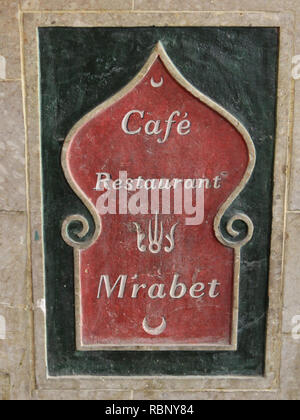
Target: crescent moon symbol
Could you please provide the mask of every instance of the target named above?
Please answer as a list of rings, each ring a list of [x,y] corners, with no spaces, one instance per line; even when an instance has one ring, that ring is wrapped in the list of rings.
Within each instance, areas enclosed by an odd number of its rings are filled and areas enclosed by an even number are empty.
[[[150,335],[154,335],[157,336],[163,333],[165,330],[167,326],[167,324],[165,319],[163,316],[161,325],[159,327],[153,328],[149,327],[148,323],[147,318],[144,319],[143,324],[143,328],[146,333]]]
[[[162,86],[164,82],[164,78],[162,76],[161,79],[159,82],[155,82],[153,76],[151,79],[151,83],[152,87],[157,88],[158,88]]]

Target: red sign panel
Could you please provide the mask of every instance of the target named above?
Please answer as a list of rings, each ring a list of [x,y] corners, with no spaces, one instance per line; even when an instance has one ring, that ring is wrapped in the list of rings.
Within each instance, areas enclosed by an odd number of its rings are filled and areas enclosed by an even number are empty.
[[[74,241],[69,233],[70,223],[81,222],[79,236],[84,237],[90,228],[83,216],[71,215],[63,224],[62,235],[75,252],[77,343],[78,350],[95,350],[105,348],[150,349],[160,348],[232,350],[236,348],[237,333],[240,248],[252,238],[253,224],[245,214],[236,214],[227,224],[228,239],[222,234],[220,225],[222,217],[249,180],[255,163],[255,152],[251,138],[243,126],[225,110],[192,86],[179,72],[162,47],[159,43],[146,65],[133,81],[120,92],[83,118],[71,131],[65,142],[62,158],[63,167],[68,181],[75,192],[91,212],[95,223],[94,236],[86,242]],[[233,225],[236,220],[242,220],[248,227],[248,236],[241,241]]]

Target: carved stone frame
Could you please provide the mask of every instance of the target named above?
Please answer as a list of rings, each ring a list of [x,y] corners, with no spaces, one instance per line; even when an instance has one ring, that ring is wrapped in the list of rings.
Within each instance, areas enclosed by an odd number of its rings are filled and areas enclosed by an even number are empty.
[[[38,389],[57,389],[114,390],[170,389],[174,391],[189,390],[193,391],[232,390],[275,391],[279,385],[280,356],[281,344],[280,340],[282,308],[283,263],[284,253],[282,239],[286,224],[285,210],[287,205],[287,186],[286,177],[289,145],[291,102],[291,70],[292,62],[294,17],[293,13],[255,12],[199,12],[167,13],[155,12],[148,13],[138,12],[53,12],[22,12],[20,17],[22,34],[22,54],[23,89],[26,113],[25,117],[26,135],[27,174],[29,196],[29,220],[31,236],[28,246],[30,252],[34,307],[35,370]],[[280,44],[278,98],[277,131],[275,156],[273,218],[270,266],[269,308],[267,330],[265,377],[218,377],[191,376],[181,377],[176,376],[144,377],[99,377],[81,376],[53,378],[49,376],[47,369],[46,342],[44,264],[43,259],[43,240],[34,240],[35,232],[42,233],[41,155],[40,150],[38,50],[37,27],[64,26],[79,27],[148,26],[247,26],[276,27],[280,28]]]

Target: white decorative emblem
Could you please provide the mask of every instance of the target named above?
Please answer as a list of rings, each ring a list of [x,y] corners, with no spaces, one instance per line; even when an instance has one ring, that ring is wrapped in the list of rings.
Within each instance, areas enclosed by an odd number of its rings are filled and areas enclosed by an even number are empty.
[[[163,333],[165,330],[167,326],[167,324],[165,319],[163,316],[162,320],[161,325],[155,328],[153,328],[149,327],[148,323],[147,318],[144,319],[143,324],[143,328],[144,330],[147,334],[157,336]]]
[[[162,86],[164,82],[164,78],[162,76],[161,79],[159,82],[155,82],[153,76],[151,79],[151,86],[155,88],[158,88]]]
[[[149,251],[153,254],[157,254],[162,251],[164,235],[164,230],[162,221],[160,224],[160,232],[159,234],[158,221],[158,214],[156,214],[155,218],[154,233],[152,227],[152,220],[150,220],[149,225],[148,233],[149,245]],[[143,231],[141,227],[138,223],[134,222],[136,228],[137,236],[137,246],[140,252],[146,252],[147,246],[142,243],[146,237],[146,235]],[[175,233],[178,222],[172,226],[169,234],[165,235],[169,243],[169,246],[165,246],[163,250],[167,253],[171,253],[175,247]]]

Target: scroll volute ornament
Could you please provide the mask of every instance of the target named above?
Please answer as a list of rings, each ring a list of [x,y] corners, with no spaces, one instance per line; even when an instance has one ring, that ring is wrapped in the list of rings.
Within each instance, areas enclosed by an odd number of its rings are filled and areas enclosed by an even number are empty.
[[[255,165],[255,148],[247,130],[223,108],[200,92],[185,79],[171,61],[161,43],[158,43],[150,58],[137,76],[121,91],[88,114],[72,129],[65,142],[62,155],[62,163],[67,180],[76,194],[89,210],[94,220],[94,226],[90,226],[83,216],[75,214],[68,217],[62,226],[62,235],[67,244],[75,248],[77,344],[78,350],[96,350],[109,347],[135,349],[155,348],[204,349],[235,350],[237,344],[238,297],[241,247],[251,240],[253,233],[253,224],[247,215],[236,213],[227,223],[226,238],[221,231],[221,219],[248,182]],[[187,214],[174,214],[171,207],[170,214],[120,214],[99,216],[97,203],[102,193],[95,189],[98,173],[109,173],[114,181],[123,170],[132,179],[200,179],[205,180],[204,222],[199,225],[186,225]],[[244,236],[236,230],[234,223],[239,220],[246,224],[248,230]],[[77,236],[71,228],[79,223],[83,229]]]

